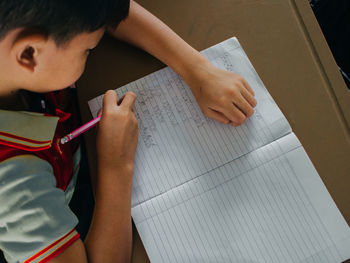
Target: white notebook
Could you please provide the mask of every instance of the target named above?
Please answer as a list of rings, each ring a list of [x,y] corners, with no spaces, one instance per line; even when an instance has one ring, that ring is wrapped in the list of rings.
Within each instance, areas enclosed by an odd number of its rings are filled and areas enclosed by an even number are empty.
[[[136,154],[132,198],[132,215],[151,262],[233,262],[237,263],[260,262],[272,263],[291,262],[342,262],[350,257],[350,230],[289,124],[264,86],[236,38],[231,38],[201,52],[217,67],[241,74],[254,90],[258,103],[254,115],[239,127],[224,125],[209,119],[203,115],[188,86],[168,67],[117,89],[118,97],[130,90],[137,94],[135,113],[139,121],[139,142]],[[102,96],[88,102],[94,117],[102,105]]]

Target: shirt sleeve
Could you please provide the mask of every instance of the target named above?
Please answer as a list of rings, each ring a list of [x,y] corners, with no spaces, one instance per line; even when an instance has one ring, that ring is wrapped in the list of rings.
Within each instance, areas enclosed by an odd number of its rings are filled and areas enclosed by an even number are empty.
[[[33,155],[24,155],[11,158],[0,163],[0,248],[3,252],[8,263],[17,262],[33,263],[36,262],[46,262],[53,258],[70,246],[73,242],[79,238],[79,234],[74,229],[78,222],[77,218],[70,210],[65,201],[65,193],[56,187],[56,180],[54,176],[52,166],[47,162]]]

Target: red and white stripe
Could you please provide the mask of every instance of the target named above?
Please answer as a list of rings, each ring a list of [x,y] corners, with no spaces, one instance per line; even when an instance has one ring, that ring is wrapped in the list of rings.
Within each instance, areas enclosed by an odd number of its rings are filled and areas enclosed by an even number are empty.
[[[52,143],[52,141],[50,140],[40,141],[27,138],[8,133],[0,131],[0,142],[1,144],[9,146],[28,151],[38,151],[50,148]]]
[[[49,261],[65,250],[67,248],[75,241],[81,236],[73,229],[68,233],[42,250],[38,252],[34,255],[28,259],[23,262],[24,263],[44,263]]]

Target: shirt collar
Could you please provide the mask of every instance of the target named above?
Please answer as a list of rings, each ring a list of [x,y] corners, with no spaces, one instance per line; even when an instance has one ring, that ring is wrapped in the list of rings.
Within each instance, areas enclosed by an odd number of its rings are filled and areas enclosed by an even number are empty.
[[[59,117],[49,116],[39,113],[19,111],[12,111],[0,110],[0,144],[28,151],[38,151],[50,148],[51,147]]]

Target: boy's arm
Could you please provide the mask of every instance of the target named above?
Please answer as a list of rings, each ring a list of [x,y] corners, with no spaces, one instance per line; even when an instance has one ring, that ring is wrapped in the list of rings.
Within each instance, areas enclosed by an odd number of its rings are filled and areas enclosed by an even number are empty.
[[[112,262],[114,263],[119,262],[125,263],[131,261],[132,242],[131,198],[133,167],[134,157],[136,150],[138,138],[138,126],[136,118],[132,110],[136,97],[132,92],[126,94],[120,105],[117,105],[117,94],[113,91],[108,91],[104,96],[102,116],[99,126],[97,137],[98,173],[96,182],[95,207],[92,222],[84,244],[79,240],[61,254],[52,260],[53,263],[65,263],[70,262],[83,263],[88,262],[92,263],[99,262],[107,263]]]
[[[98,185],[102,191],[97,190],[93,218],[88,234],[84,243],[80,239],[76,241],[67,249],[62,253],[53,259],[51,263],[97,263],[101,262],[108,263],[123,263],[130,262],[131,258],[132,246],[131,206],[131,180],[127,179],[132,177],[132,169],[126,168],[124,172],[122,168],[117,171],[100,171],[99,176],[105,178]],[[125,177],[126,180],[120,180],[120,177]]]
[[[256,101],[254,97],[254,93],[247,82],[239,75],[216,68],[203,56],[189,45],[161,21],[135,2],[131,0],[129,15],[126,20],[122,21],[116,29],[109,29],[109,33],[118,38],[141,48],[153,55],[172,68],[184,79],[191,88],[193,93],[196,98],[198,103],[205,115],[223,123],[231,123],[234,125],[239,125],[243,123],[245,119],[253,114]]]

